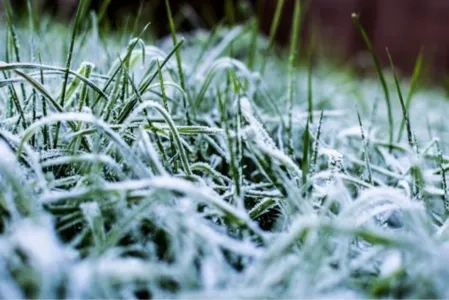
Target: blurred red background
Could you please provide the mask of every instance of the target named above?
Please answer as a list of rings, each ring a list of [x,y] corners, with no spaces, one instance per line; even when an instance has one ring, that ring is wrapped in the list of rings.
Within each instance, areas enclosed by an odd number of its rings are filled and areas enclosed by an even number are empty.
[[[431,72],[435,75],[446,74],[449,69],[449,36],[446,32],[449,24],[449,0],[304,0],[303,4],[305,11],[302,33],[305,43],[312,32],[319,37],[320,45],[324,48],[330,50],[329,55],[339,56],[360,65],[369,64],[369,60],[359,55],[367,49],[351,21],[351,14],[355,12],[360,14],[360,19],[374,46],[376,52],[385,66],[388,62],[384,48],[388,47],[397,67],[405,73],[410,74],[419,51],[422,46],[425,59],[429,62]],[[225,15],[225,0],[169,0],[175,13],[180,11],[182,6],[187,4],[195,11],[200,21],[199,25],[210,26]],[[159,34],[167,33],[166,15],[163,0],[145,0],[145,22],[152,21]],[[79,0],[33,0],[34,4],[59,16],[60,20],[67,19],[73,12]],[[134,17],[140,1],[130,1],[112,0],[108,13],[109,17],[114,20],[125,18],[126,15]],[[287,43],[290,35],[291,23],[291,15],[293,11],[294,0],[286,0],[281,20],[278,38],[280,44]],[[262,14],[261,29],[267,34],[278,0],[261,0]],[[93,7],[98,9],[101,0],[92,0]],[[257,0],[245,1],[251,4],[256,12]],[[186,29],[190,29],[189,25],[181,24]],[[20,0],[13,0],[18,5]],[[233,0],[234,4],[240,1]]]
[[[360,15],[360,21],[374,46],[375,51],[384,65],[388,65],[388,60],[385,48],[388,47],[396,66],[407,74],[411,73],[417,56],[421,48],[432,74],[437,75],[445,75],[449,69],[449,37],[447,29],[449,24],[449,0],[310,0],[304,22],[306,33],[311,31],[311,27],[318,29],[320,40],[325,42],[327,47],[333,51],[337,49],[344,57],[349,58],[356,62],[362,63],[357,55],[366,50],[365,44],[352,23],[351,15],[354,11]],[[281,40],[286,43],[291,26],[291,19],[288,15],[293,11],[293,0],[287,0],[283,18],[281,22]],[[264,29],[266,31],[269,25],[269,20],[277,1],[266,1]]]

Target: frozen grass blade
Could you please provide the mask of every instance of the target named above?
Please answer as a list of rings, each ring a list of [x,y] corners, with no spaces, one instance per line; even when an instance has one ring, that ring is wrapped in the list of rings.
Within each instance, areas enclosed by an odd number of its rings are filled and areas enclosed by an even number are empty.
[[[184,39],[181,39],[167,55],[167,56],[162,62],[160,65],[160,68],[163,69],[172,56],[180,49],[184,42]],[[158,74],[158,70],[156,70],[153,74],[152,76],[151,76],[141,84],[139,88],[139,92],[141,95],[146,91],[153,81],[157,78]]]
[[[148,28],[150,24],[151,23],[147,23],[144,27],[140,33],[137,38],[133,39],[131,44],[128,46],[127,51],[124,57],[123,61],[126,62],[131,58],[132,53],[141,40],[142,35],[145,33]],[[110,75],[102,90],[102,93],[104,93],[116,79],[116,76],[120,73],[123,63],[121,63],[113,69],[110,73]],[[99,95],[92,106],[92,109],[95,108],[101,98]]]
[[[144,102],[140,95],[140,94],[136,85],[130,77],[129,80],[130,83],[137,100],[133,100],[128,102],[128,103],[123,110],[118,119],[118,124],[120,124],[124,122],[131,112],[138,101],[141,105]],[[156,133],[155,128],[147,111],[148,110],[144,110],[146,118],[148,125],[148,129],[152,131],[153,132],[155,136],[158,149],[162,155],[163,161],[167,163],[167,157],[166,152],[162,144],[158,134]],[[127,76],[129,77],[129,75],[127,71],[126,72]],[[166,109],[167,111],[168,113],[168,109]]]
[[[144,178],[151,175],[134,153],[118,134],[113,131],[109,126],[102,121],[96,118],[93,115],[85,113],[59,113],[41,119],[28,127],[22,134],[22,139],[17,151],[17,155],[19,156],[28,140],[32,137],[36,130],[43,126],[63,121],[66,121],[73,129],[76,126],[75,121],[91,124],[108,136],[113,143],[122,151],[124,156],[132,162],[131,166],[137,175]]]
[[[145,150],[152,164],[154,173],[158,176],[163,176],[168,175],[165,169],[160,161],[157,153],[153,147],[148,135],[145,131],[141,130],[140,134],[142,141],[143,147]]]
[[[440,143],[438,141],[435,143],[438,157],[441,175],[441,179],[443,192],[443,200],[445,211],[446,216],[449,215],[449,199],[446,173],[446,169],[444,167],[444,161],[442,151],[440,147]]]
[[[169,112],[168,102],[166,93],[165,89],[164,80],[161,67],[159,60],[157,62],[158,73],[161,90],[161,92],[164,108]]]
[[[98,254],[104,249],[104,245],[106,240],[106,236],[104,226],[104,220],[99,206],[97,202],[93,202],[91,203],[83,203],[80,207],[92,233],[93,239],[94,237],[95,246],[98,250]]]
[[[237,177],[238,183],[236,186],[236,198],[242,208],[244,207],[243,203],[239,200],[242,195],[243,175],[242,169],[243,147],[241,129],[242,111],[241,100],[242,102],[241,91],[241,86],[238,80],[237,76],[233,70],[231,70],[230,75],[233,86],[237,99],[237,112],[235,118],[235,122],[236,126],[235,130],[236,138],[236,157]]]
[[[19,46],[18,38],[15,27],[12,20],[13,19],[12,10],[9,0],[3,0],[3,3],[5,8],[6,16],[6,20],[8,28],[9,36],[10,37],[14,52],[15,57],[17,62],[21,62],[21,58],[19,48],[20,50],[20,44]],[[23,101],[27,99],[25,88],[22,83],[21,85],[21,89]]]
[[[81,88],[80,97],[79,102],[78,111],[82,111],[82,110],[86,103],[88,105],[89,103],[87,102],[88,98],[88,85],[84,83]],[[93,70],[95,66],[93,64],[87,63],[85,67],[86,68],[84,74],[85,78],[88,79],[89,79],[92,74]]]
[[[396,87],[400,102],[403,115],[403,120],[405,121],[409,146],[413,149],[415,149],[415,144],[413,138],[410,121],[409,118],[407,109],[403,98],[399,81],[395,70],[393,60],[387,48],[386,50],[390,63],[392,69]]]
[[[17,122],[17,123],[21,122],[24,129],[27,127],[24,111],[24,110],[18,96],[16,91],[15,91],[14,87],[10,87],[8,88],[10,97],[13,100],[10,102],[14,103],[14,105],[16,108],[18,112],[20,117]],[[1,62],[0,62],[0,68],[5,64]],[[4,72],[5,77],[6,77],[6,73]],[[11,107],[12,109],[12,104]]]
[[[33,86],[33,88],[39,92],[49,103],[55,111],[62,113],[64,110],[50,94],[45,88],[45,87],[35,80],[26,74],[18,70],[14,70],[14,72],[18,75],[22,77]],[[85,150],[90,151],[91,147],[85,138],[83,138],[82,140],[83,146],[87,149]],[[72,122],[68,122],[69,125],[73,131],[76,131],[76,124]],[[57,126],[57,130],[59,130],[58,124]]]
[[[296,61],[298,49],[298,40],[300,29],[301,7],[300,0],[296,0],[293,15],[293,24],[291,32],[290,50],[289,54],[288,73],[287,100],[288,99],[287,111],[288,115],[288,122],[286,130],[287,146],[287,151],[288,155],[292,156],[294,155],[293,142],[293,113],[295,92],[294,85],[295,79],[294,70],[294,66]]]
[[[313,74],[313,61],[312,57],[313,49],[313,43],[309,50],[308,65],[307,88],[308,111],[309,115],[309,122],[313,124],[313,84],[312,80]]]
[[[46,65],[42,64],[28,63],[0,63],[0,71],[14,70],[19,69],[28,69],[35,70],[33,69],[42,70],[49,70],[54,71],[57,73],[65,74],[65,69],[63,68]],[[95,90],[98,95],[99,99],[103,98],[103,100],[107,102],[109,101],[109,97],[98,87],[91,81],[72,70],[69,70],[69,74],[77,78],[94,90]]]
[[[108,250],[117,244],[124,235],[132,228],[133,224],[137,223],[148,213],[147,211],[156,200],[152,194],[153,193],[149,193],[142,202],[131,211],[119,222],[108,232],[104,235],[104,241],[102,241],[98,250],[99,254],[101,254]]]
[[[20,173],[10,171],[13,170],[18,170],[18,163],[12,151],[4,140],[0,139],[0,149],[2,154],[0,160],[0,174],[5,182],[1,184],[2,195],[3,193],[4,185],[8,186],[14,191],[13,204],[15,207],[10,209],[12,214],[15,212],[19,215],[15,217],[23,216],[27,217],[35,214],[37,209],[36,203],[32,202],[31,193],[28,186],[24,186],[22,182],[24,180],[20,177],[24,176]]]
[[[319,144],[322,128],[323,119],[324,111],[321,111],[320,117],[314,143],[312,154],[311,167],[311,172],[314,173],[317,171],[317,162],[319,150]]]
[[[170,5],[168,0],[165,0],[165,4],[167,12],[167,17],[169,22],[170,30],[171,35],[173,43],[173,46],[177,46],[178,42],[176,34],[176,30],[171,10]],[[175,51],[175,55],[178,69],[178,74],[180,81],[181,86],[185,91],[186,89],[184,73],[182,65],[182,62],[180,48],[179,48]],[[186,108],[187,103],[184,103],[184,107]]]
[[[387,84],[381,67],[378,59],[373,49],[373,47],[369,38],[359,21],[359,16],[353,12],[352,19],[364,42],[366,46],[372,57],[376,70],[377,74],[379,78],[386,102],[388,118],[389,128],[389,143],[393,145],[394,133],[394,123],[392,110],[390,96]],[[391,152],[391,145],[390,150]]]
[[[184,171],[188,177],[192,174],[190,167],[184,147],[181,142],[181,138],[176,126],[173,120],[168,112],[159,104],[151,100],[148,100],[139,105],[128,118],[124,122],[125,125],[132,121],[137,114],[147,108],[152,108],[156,110],[160,114],[161,114],[164,119],[169,127],[172,135],[173,135],[173,141],[176,146]]]
[[[360,113],[357,108],[357,115],[360,128],[362,143],[363,143],[364,155],[365,165],[368,175],[368,183],[373,184],[373,182],[371,166],[370,158],[368,148],[368,142],[366,138],[362,121],[360,114]]]
[[[407,112],[409,111],[412,101],[414,95],[416,91],[418,86],[418,82],[421,76],[422,70],[423,60],[423,56],[422,49],[421,49],[416,60],[414,67],[413,74],[411,80],[410,89],[405,102],[405,108]],[[402,138],[402,134],[404,129],[404,127],[406,124],[406,119],[402,119],[400,127],[397,141],[399,142]]]
[[[307,181],[307,178],[309,173],[310,165],[309,166],[310,157],[309,159],[310,153],[310,149],[309,151],[310,145],[310,133],[309,128],[310,116],[307,121],[306,126],[304,130],[303,141],[303,146],[302,167],[302,180],[304,185]]]
[[[224,129],[225,131],[228,150],[230,157],[230,167],[234,185],[237,197],[241,196],[240,195],[240,177],[239,171],[237,165],[238,164],[237,159],[237,153],[235,144],[233,139],[231,136],[230,126],[229,121],[227,115],[227,111],[226,107],[228,106],[229,102],[227,98],[223,99],[223,94],[219,91],[217,91],[217,95],[220,113],[221,115],[221,121],[224,125]]]
[[[87,4],[90,0],[80,0],[77,10],[74,24],[72,29],[72,33],[69,47],[67,57],[65,68],[65,73],[62,85],[62,89],[61,93],[60,102],[59,102],[61,107],[64,107],[69,76],[69,71],[71,67],[72,63],[75,41],[78,34],[79,28],[86,9],[87,9]],[[57,125],[54,138],[54,143],[53,147],[56,148],[58,144],[59,128],[60,125]]]

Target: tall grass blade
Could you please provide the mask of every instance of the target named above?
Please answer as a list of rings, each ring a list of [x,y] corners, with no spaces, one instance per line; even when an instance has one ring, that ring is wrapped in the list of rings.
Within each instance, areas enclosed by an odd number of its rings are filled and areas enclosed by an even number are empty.
[[[74,49],[75,43],[76,38],[80,29],[81,22],[88,4],[91,1],[87,0],[80,0],[77,10],[74,24],[72,29],[72,33],[69,47],[67,57],[65,68],[65,73],[62,85],[62,88],[60,100],[60,106],[64,107],[69,76],[69,71],[71,67],[72,63]],[[53,147],[56,148],[58,144],[58,141],[60,126],[58,123],[55,133],[54,140],[53,138],[54,143]]]
[[[307,178],[309,174],[310,166],[310,135],[309,126],[310,118],[308,118],[305,129],[304,128],[303,145],[302,166],[302,174],[303,176],[302,179],[304,185],[307,181]]]
[[[301,7],[300,0],[296,0],[293,15],[293,26],[291,32],[291,36],[289,56],[288,71],[288,78],[287,97],[288,101],[287,110],[288,115],[287,134],[287,151],[290,156],[294,155],[293,143],[293,139],[292,135],[293,131],[293,117],[294,101],[295,93],[294,89],[295,83],[294,66],[296,61],[298,49],[298,40],[300,29]]]
[[[422,72],[423,58],[423,54],[422,49],[421,49],[415,62],[414,68],[411,80],[410,89],[406,98],[405,102],[405,106],[407,113],[410,109],[410,108],[412,101],[414,95],[417,89],[419,80],[421,76]],[[397,140],[398,142],[402,139],[402,135],[405,125],[406,120],[402,119]]]
[[[165,0],[165,4],[167,12],[168,22],[169,20],[170,31],[173,43],[173,46],[176,46],[178,44],[178,40],[176,34],[176,30],[169,2],[169,0]],[[186,89],[184,73],[182,65],[182,62],[180,48],[177,48],[176,52],[175,50],[175,54],[178,70],[178,74],[180,81],[181,86],[185,91]]]
[[[377,74],[379,78],[386,102],[388,118],[389,128],[389,143],[393,145],[394,133],[394,122],[390,96],[387,84],[379,61],[375,53],[371,42],[368,36],[362,26],[359,20],[359,16],[356,13],[352,14],[352,19],[364,42],[366,46],[372,57],[375,67]],[[390,145],[390,152],[392,149]]]
[[[415,145],[411,128],[410,120],[409,118],[407,109],[405,105],[398,77],[397,76],[392,58],[387,48],[386,50],[390,63],[392,69],[396,87],[400,102],[403,115],[403,120],[405,121],[409,146],[413,149],[415,149]]]
[[[362,121],[359,110],[357,110],[357,115],[361,133],[361,137],[363,145],[364,152],[364,156],[365,164],[368,175],[368,183],[373,184],[373,180],[372,173],[370,158],[368,148],[368,142],[366,138],[364,129]]]

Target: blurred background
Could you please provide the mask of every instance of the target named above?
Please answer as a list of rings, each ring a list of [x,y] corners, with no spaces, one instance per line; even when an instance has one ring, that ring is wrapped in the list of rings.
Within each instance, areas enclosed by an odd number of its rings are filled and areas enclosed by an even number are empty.
[[[360,20],[372,42],[375,50],[384,65],[388,65],[385,48],[388,47],[398,69],[406,75],[410,75],[418,53],[422,49],[428,68],[428,74],[440,79],[445,78],[449,68],[449,37],[447,30],[449,23],[449,0],[304,0],[303,7],[302,46],[306,45],[312,36],[321,50],[329,56],[344,62],[350,61],[361,70],[368,70],[372,67],[370,58],[366,52],[366,48],[351,20],[351,13],[355,12],[360,14]],[[197,27],[211,28],[227,15],[226,23],[246,21],[252,13],[260,16],[260,30],[268,34],[278,0],[248,0],[244,1],[234,0],[169,0],[175,15],[179,30],[190,30]],[[125,1],[119,0],[111,0],[106,12],[109,28],[119,28],[134,18],[140,8],[142,12],[142,20],[145,24],[151,20],[153,29],[160,37],[168,32],[164,0]],[[33,5],[40,11],[54,16],[61,22],[68,22],[75,12],[78,0],[31,0]],[[279,45],[285,45],[289,41],[294,0],[285,0],[277,40]],[[17,12],[26,11],[25,0],[10,0]],[[99,10],[105,0],[91,0],[92,9]],[[234,13],[231,17],[228,9],[233,9]]]

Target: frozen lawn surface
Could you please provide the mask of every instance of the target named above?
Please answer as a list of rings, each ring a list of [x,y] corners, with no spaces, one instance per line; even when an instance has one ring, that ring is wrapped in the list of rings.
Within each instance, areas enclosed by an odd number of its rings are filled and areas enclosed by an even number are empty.
[[[409,114],[410,132],[405,125],[401,138],[397,138],[403,115],[392,76],[386,76],[393,108],[394,138],[391,145],[383,91],[377,81],[360,80],[346,72],[318,63],[310,77],[307,68],[290,69],[287,55],[270,54],[264,73],[259,73],[268,41],[253,37],[252,27],[220,28],[213,34],[200,31],[177,39],[176,46],[170,38],[150,44],[130,36],[101,36],[95,26],[78,31],[72,58],[67,60],[71,31],[43,21],[39,35],[20,28],[2,31],[0,95],[0,297],[5,298],[274,298],[347,298],[376,297],[449,298],[449,263],[449,201],[445,179],[449,161],[445,154],[448,131],[447,113],[449,104],[441,91],[414,92]],[[407,97],[410,84],[401,82],[402,92]]]

